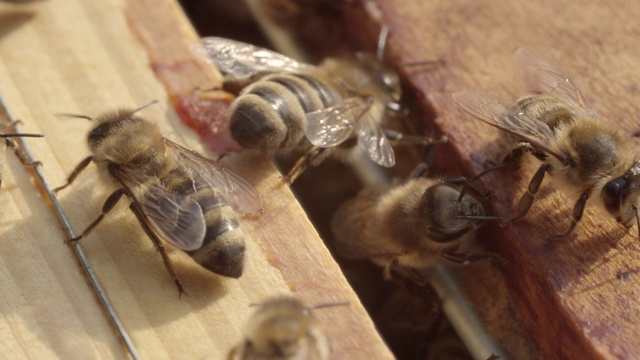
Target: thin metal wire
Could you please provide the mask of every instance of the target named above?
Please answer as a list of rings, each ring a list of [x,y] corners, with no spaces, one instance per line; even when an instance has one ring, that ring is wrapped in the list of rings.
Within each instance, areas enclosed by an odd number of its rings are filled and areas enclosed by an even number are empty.
[[[134,345],[116,313],[90,264],[79,242],[73,242],[71,245],[77,258],[86,274],[104,309],[107,313],[109,319],[113,324],[117,330],[118,334],[124,343],[132,359],[137,360],[140,358]],[[57,216],[69,238],[75,238],[75,235],[63,211],[61,206],[46,180],[41,170],[40,166],[34,166],[34,170],[45,191],[53,206]],[[15,132],[19,133],[18,127],[14,119],[0,95],[0,106],[9,121],[15,124]],[[34,163],[34,158],[28,145],[23,137],[18,139],[28,160]]]

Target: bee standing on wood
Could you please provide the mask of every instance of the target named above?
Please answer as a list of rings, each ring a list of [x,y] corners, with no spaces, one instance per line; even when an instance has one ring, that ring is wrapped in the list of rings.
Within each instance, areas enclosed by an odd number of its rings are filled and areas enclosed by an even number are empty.
[[[255,213],[261,210],[260,198],[255,188],[238,176],[214,162],[163,137],[155,125],[136,115],[143,107],[133,110],[124,109],[105,113],[95,119],[96,124],[88,134],[88,144],[93,154],[82,161],[69,176],[67,184],[55,189],[56,192],[71,184],[83,169],[93,161],[109,177],[117,182],[121,187],[109,196],[103,206],[102,213],[81,235],[68,241],[77,241],[88,235],[124,194],[131,200],[130,208],[162,256],[165,266],[177,285],[181,294],[184,290],[176,276],[161,240],[165,241],[188,253],[194,260],[212,272],[225,276],[236,278],[242,276],[244,261],[244,235],[236,218],[236,213]]]
[[[519,48],[514,57],[516,70],[528,91],[535,95],[526,96],[509,106],[505,106],[492,96],[469,92],[453,93],[453,98],[463,109],[482,121],[504,131],[519,143],[502,166],[519,163],[527,151],[543,162],[530,181],[527,191],[520,199],[516,215],[504,222],[509,223],[525,216],[533,203],[536,194],[546,173],[551,174],[554,180],[569,193],[577,197],[572,213],[571,222],[566,231],[549,236],[553,238],[569,235],[581,219],[588,199],[595,194],[596,205],[605,209],[620,223],[629,229],[637,218],[639,222],[638,208],[640,201],[640,161],[627,142],[617,129],[601,118],[585,99],[578,88],[557,64],[533,50]]]
[[[213,64],[223,73],[234,80],[248,83],[229,109],[229,124],[231,136],[244,148],[268,151],[284,149],[291,150],[305,144],[301,141],[306,137],[312,145],[284,178],[285,182],[290,183],[309,166],[314,166],[338,150],[338,146],[353,149],[355,145],[366,153],[371,160],[385,168],[395,165],[395,155],[390,140],[418,144],[432,144],[432,139],[420,136],[405,136],[394,131],[384,130],[381,126],[389,116],[398,116],[404,113],[404,108],[399,103],[401,92],[399,77],[395,71],[383,64],[381,60],[369,54],[360,53],[348,58],[328,58],[318,66],[301,63],[284,55],[248,44],[218,37],[206,37],[192,47],[192,51],[200,57]]]

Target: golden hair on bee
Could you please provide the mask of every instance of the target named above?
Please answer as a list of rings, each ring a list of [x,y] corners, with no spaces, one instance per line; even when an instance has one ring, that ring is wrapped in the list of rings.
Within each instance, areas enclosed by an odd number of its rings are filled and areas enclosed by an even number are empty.
[[[146,233],[160,252],[166,268],[182,294],[184,290],[174,271],[163,244],[167,242],[186,252],[198,263],[212,272],[225,276],[236,278],[242,275],[244,263],[245,237],[236,218],[236,213],[255,213],[260,211],[260,198],[255,188],[237,175],[217,163],[179,145],[162,136],[156,125],[135,114],[146,106],[134,110],[124,109],[104,113],[95,119],[95,124],[89,133],[87,139],[92,155],[83,160],[70,175],[66,184],[56,189],[56,192],[70,185],[83,169],[93,161],[101,171],[102,176],[115,181],[121,187],[108,197],[103,206],[102,213],[81,235],[68,241],[77,241],[87,236],[124,195],[131,200],[130,208]]]
[[[535,51],[527,49],[518,49],[514,57],[516,70],[527,90],[534,95],[527,95],[507,107],[493,96],[469,92],[460,92],[453,94],[454,100],[466,111],[480,120],[505,132],[518,145],[498,168],[521,164],[524,153],[530,153],[542,162],[529,184],[528,189],[520,199],[516,214],[504,222],[509,223],[525,216],[531,207],[545,174],[549,173],[556,184],[563,188],[571,197],[577,197],[572,212],[570,225],[565,232],[549,235],[553,238],[569,235],[581,219],[588,199],[595,195],[596,206],[605,210],[620,223],[629,228],[636,222],[640,222],[638,211],[640,200],[640,159],[630,148],[628,143],[615,127],[600,117],[583,96],[579,89],[557,64]]]
[[[495,220],[487,215],[481,202],[469,192],[461,193],[465,183],[457,181],[419,177],[412,178],[401,184],[375,185],[365,188],[354,198],[344,203],[333,216],[332,231],[335,236],[337,253],[348,259],[368,259],[385,269],[385,277],[389,278],[399,274],[419,283],[425,282],[415,270],[430,268],[442,259],[459,264],[467,264],[475,261],[492,258],[502,260],[498,255],[490,253],[468,253],[473,231],[485,220]]]

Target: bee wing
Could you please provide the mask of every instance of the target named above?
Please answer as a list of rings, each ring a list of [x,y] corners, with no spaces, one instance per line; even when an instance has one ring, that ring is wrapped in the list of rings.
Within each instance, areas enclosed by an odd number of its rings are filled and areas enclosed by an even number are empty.
[[[384,167],[391,167],[395,165],[395,156],[394,151],[388,139],[381,128],[374,119],[371,119],[369,115],[365,114],[365,118],[360,120],[358,127],[358,144],[364,149],[371,160]]]
[[[524,48],[519,48],[514,55],[514,65],[520,79],[524,85],[526,90],[535,93],[544,93],[552,96],[566,103],[584,111],[586,115],[597,116],[597,112],[586,100],[577,86],[556,63],[536,51]]]
[[[360,97],[353,97],[344,100],[333,106],[306,114],[307,124],[305,130],[306,138],[314,145],[320,147],[330,147],[338,145],[348,139],[352,134],[359,119],[369,107],[369,105],[366,100]]]
[[[553,132],[546,123],[532,118],[522,113],[505,116],[507,107],[501,103],[498,99],[490,95],[475,93],[467,91],[463,91],[452,94],[453,98],[460,107],[467,112],[477,118],[486,123],[511,134],[530,144],[535,148],[551,155],[563,161],[566,157],[560,147],[555,143],[555,136]]]
[[[224,168],[217,163],[203,156],[198,153],[185,148],[163,137],[163,142],[174,151],[178,161],[183,164],[187,172],[196,177],[204,183],[215,189],[236,212],[245,214],[261,212],[262,208],[260,197],[256,189],[245,180],[228,169]]]
[[[206,229],[205,219],[200,205],[193,199],[168,191],[160,184],[149,184],[147,179],[140,179],[134,174],[120,168],[115,170],[115,176],[129,191],[140,212],[141,220],[145,222],[154,233],[164,240],[186,251],[192,251],[200,248],[204,240]]]
[[[223,73],[240,80],[249,78],[261,72],[297,72],[315,68],[314,66],[297,61],[279,53],[249,44],[219,37],[204,37],[197,43],[191,45],[190,50],[196,55],[202,59],[214,65]]]

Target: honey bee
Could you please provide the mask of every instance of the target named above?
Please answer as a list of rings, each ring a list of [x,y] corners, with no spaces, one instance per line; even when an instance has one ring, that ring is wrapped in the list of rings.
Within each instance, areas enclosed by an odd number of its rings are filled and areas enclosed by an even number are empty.
[[[293,149],[299,146],[305,137],[312,145],[285,178],[285,182],[291,182],[309,166],[315,166],[331,153],[335,154],[337,145],[357,145],[373,162],[385,167],[392,167],[395,163],[395,156],[390,140],[422,144],[432,143],[433,139],[422,137],[405,137],[399,133],[382,129],[381,124],[390,116],[400,116],[406,110],[400,105],[401,88],[398,74],[371,54],[359,53],[347,58],[327,58],[318,66],[299,62],[284,55],[248,44],[218,37],[205,37],[191,48],[196,55],[214,65],[229,78],[249,83],[231,105],[229,109],[229,128],[231,135],[243,148],[265,150]]]
[[[546,172],[550,174],[555,181],[570,194],[578,198],[573,208],[570,226],[564,233],[551,234],[551,238],[566,236],[572,232],[581,219],[588,199],[595,193],[598,206],[604,208],[620,223],[629,228],[633,226],[634,217],[640,221],[638,210],[640,183],[640,162],[631,150],[628,143],[616,129],[600,118],[596,111],[585,99],[579,89],[557,64],[535,51],[527,49],[518,49],[514,57],[515,67],[528,92],[535,94],[523,97],[510,106],[505,106],[492,96],[467,92],[453,93],[453,98],[463,109],[482,121],[504,131],[520,142],[503,164],[520,164],[523,155],[528,151],[543,163],[530,181],[527,192],[520,199],[516,215],[504,222],[509,223],[525,216],[532,204]]]
[[[256,189],[237,175],[214,162],[163,137],[155,125],[136,115],[146,105],[137,109],[123,109],[105,113],[95,119],[96,124],[88,134],[88,144],[92,154],[81,162],[70,175],[66,184],[57,188],[56,192],[70,185],[92,161],[121,187],[110,195],[103,205],[102,214],[79,236],[68,241],[77,241],[87,236],[124,194],[131,200],[130,208],[160,253],[168,272],[173,278],[181,294],[184,290],[173,269],[161,239],[186,252],[198,263],[212,272],[228,277],[239,278],[243,271],[245,245],[243,233],[236,218],[236,213],[257,213],[262,206]]]
[[[397,185],[383,184],[375,185],[365,188],[354,198],[343,204],[334,215],[331,227],[336,239],[336,250],[342,256],[349,259],[368,259],[385,269],[384,273],[386,278],[401,276],[419,283],[425,283],[418,271],[433,266],[441,258],[453,263],[464,264],[490,258],[502,260],[496,253],[471,253],[465,250],[469,247],[469,236],[483,221],[495,219],[487,215],[481,202],[467,191],[460,193],[465,184],[461,181],[436,179],[417,177]]]
[[[324,360],[329,359],[331,350],[328,338],[319,326],[310,309],[306,307],[293,297],[275,297],[264,302],[251,317],[245,329],[245,339],[229,352],[228,360]]]

